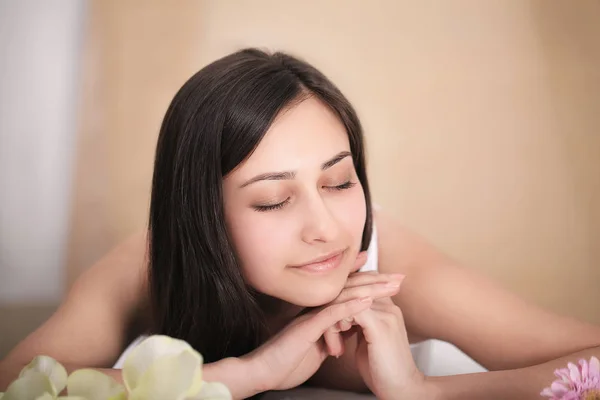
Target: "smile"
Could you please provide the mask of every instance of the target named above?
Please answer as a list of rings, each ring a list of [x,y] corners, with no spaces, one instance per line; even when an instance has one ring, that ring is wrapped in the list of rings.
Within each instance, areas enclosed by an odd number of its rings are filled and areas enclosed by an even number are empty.
[[[317,258],[305,264],[291,266],[294,268],[308,272],[315,273],[321,273],[330,271],[336,269],[341,263],[345,250],[334,252],[322,257]]]

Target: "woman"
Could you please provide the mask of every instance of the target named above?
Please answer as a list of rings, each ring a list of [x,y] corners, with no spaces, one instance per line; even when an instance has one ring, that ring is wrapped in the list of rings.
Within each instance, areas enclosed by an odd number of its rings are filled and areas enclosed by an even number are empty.
[[[552,370],[581,357],[600,356],[600,328],[537,309],[460,266],[381,212],[372,212],[366,173],[362,131],[354,110],[337,88],[315,68],[290,56],[247,49],[217,60],[193,76],[175,96],[163,121],[157,147],[153,181],[148,238],[143,233],[121,246],[81,276],[56,314],[16,347],[1,364],[10,379],[36,354],[50,354],[70,369],[83,367],[110,368],[131,338],[143,333],[160,333],[184,339],[205,355],[205,379],[227,383],[235,398],[245,398],[267,390],[285,389],[308,383],[331,388],[372,392],[382,399],[534,398],[553,379]],[[408,344],[432,337],[453,343],[492,372],[437,378],[425,378],[414,365]],[[378,272],[355,272],[364,262],[367,249]],[[102,370],[120,380],[118,370]]]

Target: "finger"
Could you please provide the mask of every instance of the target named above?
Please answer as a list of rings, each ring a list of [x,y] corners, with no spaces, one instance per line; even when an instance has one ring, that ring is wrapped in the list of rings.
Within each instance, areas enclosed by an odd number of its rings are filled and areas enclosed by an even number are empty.
[[[345,288],[350,288],[375,283],[400,282],[404,279],[404,275],[398,274],[382,274],[370,272],[358,272],[360,273],[355,273],[349,276],[345,284]]]
[[[343,339],[338,329],[335,326],[325,331],[324,338],[328,354],[335,357],[338,357],[342,355],[344,351],[344,346]]]
[[[375,307],[375,305],[379,306],[390,307],[396,306],[392,298],[388,296],[389,297],[380,297],[376,299],[374,299],[374,303],[371,308],[375,309],[379,309],[381,307]]]
[[[374,300],[378,304],[384,304],[390,306],[396,306],[391,296],[387,297],[379,297]],[[404,277],[403,276],[399,282],[398,280],[398,291],[394,295],[398,294],[403,283],[404,279]]]
[[[344,289],[332,303],[333,304],[343,303],[354,299],[367,297],[371,297],[375,300],[381,298],[389,297],[398,293],[400,289],[400,284],[393,282],[388,282],[384,283],[377,283]]]
[[[396,280],[389,281],[387,285],[389,287],[397,287],[398,291],[392,295],[397,294],[402,286],[405,279],[405,276],[400,274],[396,274],[394,275],[396,279]],[[391,298],[392,297],[378,297],[375,301],[390,304],[394,304]]]
[[[371,309],[367,309],[359,313],[354,316],[354,321],[356,325],[360,326],[362,334],[365,340],[369,345],[377,341],[380,336],[384,334],[384,329],[382,329],[381,322],[377,314],[377,312]]]
[[[327,345],[322,337],[316,344],[316,345],[318,349],[319,360],[321,364],[325,359],[329,357],[329,353],[327,349]]]
[[[358,254],[356,258],[355,263],[352,269],[351,268],[351,272],[355,272],[359,270],[366,263],[367,259],[367,253],[368,252],[364,251]]]
[[[338,324],[338,328],[340,332],[345,332],[351,329],[353,324],[353,318],[347,318],[343,320],[341,320]]]
[[[376,342],[380,345],[379,348],[382,352],[395,341],[399,341],[405,344],[402,348],[403,354],[406,359],[412,358],[405,324],[399,307],[384,305],[377,305],[373,304],[371,308],[354,316],[354,320],[360,329],[366,342],[370,345]]]
[[[343,319],[351,317],[369,308],[374,299],[368,297],[353,300],[338,304],[334,304],[319,311],[310,318],[303,321],[295,327],[301,333],[299,333],[311,343],[315,343],[320,337],[324,335],[325,331]]]
[[[349,340],[359,332],[361,331],[361,328],[357,325],[353,325],[351,329],[347,331],[343,332],[340,333],[343,339],[345,340]]]
[[[385,313],[392,314],[395,316],[398,321],[404,324],[404,320],[403,315],[401,308],[396,305],[391,301],[389,303],[385,302],[378,301],[373,303],[371,307],[372,310]]]

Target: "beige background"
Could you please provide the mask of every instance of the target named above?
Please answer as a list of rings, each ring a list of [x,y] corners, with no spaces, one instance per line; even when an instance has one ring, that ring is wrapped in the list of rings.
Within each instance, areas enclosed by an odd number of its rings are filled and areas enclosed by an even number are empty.
[[[369,148],[370,177],[375,200],[464,264],[480,270],[525,297],[556,310],[600,323],[600,164],[600,2],[596,1],[452,1],[329,1],[291,6],[289,2],[236,2],[204,1],[202,38],[196,45],[205,63],[237,47],[250,44],[287,49],[307,58],[331,77],[354,103],[363,121]]]
[[[163,1],[91,0],[85,50],[81,119],[67,276],[69,282],[110,248],[146,223],[154,147],[162,115],[175,92],[192,73],[211,61],[245,45],[285,50],[307,59],[331,77],[354,104],[364,124],[369,154],[369,171],[374,200],[469,268],[476,268],[522,296],[561,313],[600,323],[600,46],[600,2],[596,1],[380,1],[178,1],[177,6]]]

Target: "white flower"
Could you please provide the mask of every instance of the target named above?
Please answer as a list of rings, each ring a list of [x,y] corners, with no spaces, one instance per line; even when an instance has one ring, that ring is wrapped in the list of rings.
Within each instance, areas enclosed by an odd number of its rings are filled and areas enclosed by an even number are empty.
[[[91,369],[77,370],[67,377],[66,371],[62,365],[50,357],[44,356],[37,357],[21,371],[19,378],[12,383],[4,394],[0,393],[0,400],[184,400],[231,400],[231,394],[225,385],[215,382],[203,382],[202,377],[203,357],[184,341],[156,334],[146,339],[129,354],[125,361],[122,375],[125,383],[125,387],[101,372]],[[69,396],[56,397],[66,386]]]
[[[47,375],[38,371],[30,371],[25,376],[21,376],[16,380],[10,384],[1,400],[32,400],[43,399],[44,394],[49,394],[53,400],[56,396],[56,391]]]
[[[127,400],[127,394],[124,387],[118,383],[112,378],[105,374],[96,370],[90,369],[82,369],[73,372],[68,378],[67,383],[67,390],[70,396],[77,396],[87,400]]]
[[[124,362],[123,377],[126,386],[130,394],[129,400],[162,400],[166,399],[181,400],[231,400],[231,395],[225,385],[218,383],[210,383],[202,381],[202,371],[203,357],[185,341],[171,338],[167,336],[155,335],[146,339],[133,349]]]
[[[52,358],[47,356],[38,356],[33,359],[32,362],[22,369],[20,373],[19,378],[25,377],[34,372],[42,373],[44,375],[50,380],[53,388],[51,395],[56,396],[64,389],[67,382],[67,373],[65,369],[62,365]]]
[[[38,356],[30,363],[22,369],[17,380],[10,384],[3,396],[0,392],[0,397],[4,400],[52,400],[57,399],[57,395],[64,389],[67,381],[67,373],[63,366],[51,357],[43,356]],[[75,400],[75,398],[67,397],[59,397],[63,399]]]

